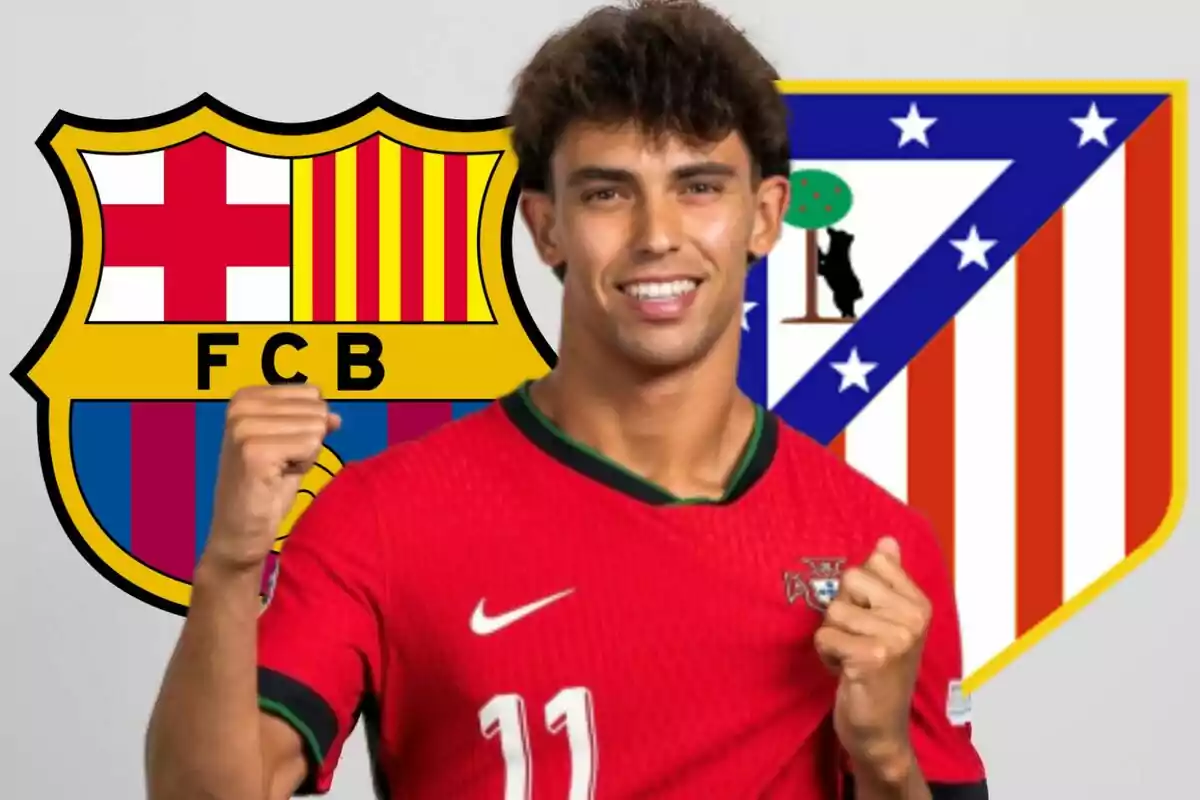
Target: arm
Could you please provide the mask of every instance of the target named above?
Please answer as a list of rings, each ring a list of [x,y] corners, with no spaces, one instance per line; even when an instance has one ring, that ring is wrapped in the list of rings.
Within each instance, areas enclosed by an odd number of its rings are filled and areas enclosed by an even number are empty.
[[[388,607],[385,545],[366,468],[356,463],[344,467],[319,493],[297,521],[282,550],[275,588],[270,602],[258,619],[257,704],[277,724],[301,739],[304,765],[297,795],[325,794],[330,788],[342,748],[357,723],[364,701],[371,697],[381,700],[385,674],[396,672],[383,642],[383,615]]]
[[[228,404],[216,485],[212,531],[193,577],[193,592],[189,612],[165,675],[147,729],[145,759],[149,798],[267,800],[290,796],[299,779],[303,760],[296,737],[259,713],[255,698],[257,626],[260,576],[279,529],[283,512],[294,503],[302,477],[318,454],[324,436],[341,421],[331,414],[314,386],[270,386],[240,389]]]
[[[950,713],[951,690],[962,678],[961,632],[953,583],[934,532],[925,519],[904,507],[896,507],[880,523],[884,530],[894,530],[904,549],[906,569],[929,601],[932,610],[910,704],[909,751],[900,755],[889,775],[872,776],[846,763],[844,800],[985,800],[989,797],[984,766],[972,742],[972,729],[968,721]]]
[[[203,559],[195,572],[189,615],[169,664],[148,728],[146,763],[149,800],[164,798],[258,798],[280,800],[291,797],[305,775],[306,765],[299,735],[290,727],[258,710],[256,649],[260,570],[228,567]]]
[[[360,698],[380,685],[381,655],[379,612],[383,608],[381,540],[369,491],[355,465],[342,469],[318,494],[291,528],[271,603],[263,610],[259,598],[260,577],[286,511],[293,505],[319,453],[324,434],[341,421],[329,413],[311,386],[247,388],[230,402],[217,484],[213,528],[193,579],[193,595],[187,619],[165,676],[147,732],[146,767],[149,798],[271,800],[326,791],[330,784],[337,753],[354,724]]]

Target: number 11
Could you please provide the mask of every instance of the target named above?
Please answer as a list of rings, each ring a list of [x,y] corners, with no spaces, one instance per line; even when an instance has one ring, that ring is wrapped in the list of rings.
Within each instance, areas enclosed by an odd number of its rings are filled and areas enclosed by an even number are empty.
[[[545,725],[550,732],[556,734],[566,730],[571,756],[571,783],[567,800],[593,800],[596,774],[596,746],[594,720],[591,694],[585,687],[570,687],[562,690],[545,705]],[[479,712],[481,732],[489,740],[499,734],[502,752],[507,768],[504,800],[530,800],[532,764],[524,699],[518,694],[504,694],[493,697]]]

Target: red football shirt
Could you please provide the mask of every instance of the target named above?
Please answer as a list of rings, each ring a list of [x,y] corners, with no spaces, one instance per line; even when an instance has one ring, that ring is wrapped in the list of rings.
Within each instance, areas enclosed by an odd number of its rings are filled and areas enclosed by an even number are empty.
[[[359,718],[366,724],[381,797],[480,800],[628,798],[838,798],[842,760],[830,722],[837,683],[817,658],[813,644],[823,602],[836,589],[838,570],[863,561],[883,533],[900,540],[904,564],[935,605],[914,704],[912,740],[927,780],[955,784],[983,781],[983,767],[971,743],[969,726],[954,726],[947,713],[948,689],[961,673],[959,630],[952,586],[935,538],[923,519],[822,448],[760,408],[755,433],[724,499],[712,502],[681,501],[566,437],[530,403],[524,387],[475,414],[343,469],[297,522],[283,550],[274,596],[259,620],[260,705],[300,731],[313,764],[302,794],[327,792],[344,743]]]

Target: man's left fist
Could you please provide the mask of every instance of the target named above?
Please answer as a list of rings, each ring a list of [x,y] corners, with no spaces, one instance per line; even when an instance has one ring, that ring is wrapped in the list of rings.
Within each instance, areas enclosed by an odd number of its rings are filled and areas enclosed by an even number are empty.
[[[815,647],[823,662],[839,677],[834,716],[835,731],[856,769],[885,782],[904,779],[902,774],[915,766],[908,736],[912,696],[932,609],[928,599],[902,568],[898,542],[885,536],[862,567],[849,569],[843,576],[837,596],[827,609],[824,623],[815,634]]]

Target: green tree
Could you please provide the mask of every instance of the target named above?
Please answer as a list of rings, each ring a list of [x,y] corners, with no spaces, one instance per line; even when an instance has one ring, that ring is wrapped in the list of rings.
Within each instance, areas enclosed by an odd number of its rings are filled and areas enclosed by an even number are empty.
[[[837,224],[850,211],[853,201],[852,192],[844,180],[831,172],[817,169],[808,169],[793,171],[789,178],[791,186],[791,201],[784,218],[785,224],[806,230],[807,267],[806,272],[806,305],[805,316],[796,321],[819,321],[821,318],[817,309],[818,258],[817,230]]]

